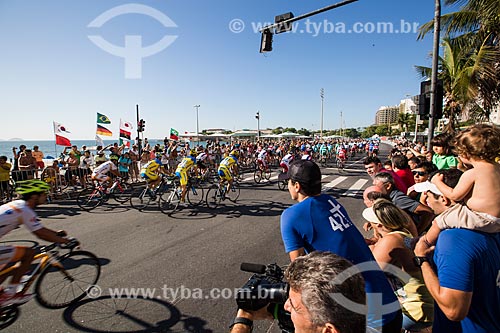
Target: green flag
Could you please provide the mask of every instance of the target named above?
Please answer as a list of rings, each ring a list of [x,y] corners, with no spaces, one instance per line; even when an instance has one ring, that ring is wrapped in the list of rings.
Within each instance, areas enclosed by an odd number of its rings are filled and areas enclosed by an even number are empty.
[[[178,131],[174,130],[176,129],[171,128],[170,133],[170,139],[174,140],[178,140],[179,139],[178,135]]]
[[[97,123],[100,124],[110,124],[111,122],[109,118],[105,115],[98,113],[97,114]]]

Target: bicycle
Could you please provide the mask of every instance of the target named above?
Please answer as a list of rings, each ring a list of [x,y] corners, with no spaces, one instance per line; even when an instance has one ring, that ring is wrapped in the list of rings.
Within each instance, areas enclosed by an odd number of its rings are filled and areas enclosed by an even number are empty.
[[[288,188],[288,180],[279,180],[279,176],[278,178],[278,186],[279,190],[284,191]],[[282,172],[281,170],[280,174],[284,174],[283,170]]]
[[[93,187],[86,188],[79,192],[76,200],[79,207],[84,210],[89,211],[93,210],[98,206],[106,202],[111,198],[115,200],[120,203],[124,203],[130,199],[131,193],[133,189],[131,185],[126,183],[122,181],[122,179],[117,177],[108,191],[106,186],[101,184],[95,185],[94,183]]]
[[[130,206],[140,211],[144,210],[144,209],[157,200],[162,194],[168,190],[169,184],[166,176],[162,175],[161,181],[156,187],[155,189],[151,190],[147,185],[134,193],[130,197]]]
[[[179,183],[179,179],[176,177],[170,177],[172,178],[167,178],[168,182],[171,188],[170,191],[165,191],[160,194],[158,202],[159,208],[162,213],[168,214],[172,213],[176,211],[180,203],[181,199],[181,191]]]
[[[339,172],[343,170],[344,170],[345,164],[345,160],[341,158],[340,159],[337,155],[336,161],[336,165]]]
[[[257,184],[261,182],[264,179],[269,180],[271,176],[271,172],[269,167],[267,166],[264,168],[263,164],[260,162],[257,168],[254,172],[254,180]]]
[[[54,243],[46,246],[38,246],[37,242],[28,241],[36,244],[35,249],[38,253],[35,256],[33,261],[39,261],[34,268],[30,271],[29,275],[20,292],[24,294],[29,290],[30,286],[34,283],[35,298],[41,306],[51,309],[58,309],[67,307],[77,302],[85,297],[90,289],[95,286],[100,276],[101,270],[101,265],[98,258],[92,252],[74,249],[78,246],[78,241],[74,240],[66,245]],[[7,327],[15,321],[19,313],[18,307],[22,304],[13,304],[0,307],[0,329]],[[19,262],[0,271],[0,276],[9,275],[19,266]],[[62,255],[56,248],[70,250]]]
[[[217,208],[226,198],[235,204],[240,194],[240,189],[239,185],[237,181],[233,180],[232,186],[228,192],[226,186],[226,181],[222,181],[208,189],[206,199],[206,204],[208,208],[213,209]]]

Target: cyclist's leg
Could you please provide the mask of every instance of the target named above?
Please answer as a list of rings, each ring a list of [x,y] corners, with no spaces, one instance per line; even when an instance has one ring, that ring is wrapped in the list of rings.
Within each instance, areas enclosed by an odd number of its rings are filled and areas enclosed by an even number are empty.
[[[180,172],[180,186],[182,190],[181,197],[181,202],[185,202],[185,198],[187,190],[188,178],[187,171],[183,171],[185,172]]]
[[[23,275],[28,272],[35,254],[34,250],[26,247],[14,246],[0,246],[0,265],[6,265],[10,263],[15,263],[19,262],[19,266],[12,271],[12,278],[10,282],[2,292],[0,298],[0,304],[6,304],[7,302],[18,303],[22,303],[28,300],[33,296],[29,294],[27,299],[22,296],[17,297],[17,291]],[[0,279],[0,283],[4,282],[7,276],[2,276]],[[15,297],[16,301],[12,301]]]

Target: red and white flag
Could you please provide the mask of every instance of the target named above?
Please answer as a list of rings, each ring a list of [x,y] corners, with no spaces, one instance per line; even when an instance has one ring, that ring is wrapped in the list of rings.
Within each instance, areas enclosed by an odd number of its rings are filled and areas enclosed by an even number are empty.
[[[71,146],[71,142],[70,141],[67,137],[66,133],[70,133],[63,125],[54,121],[53,124],[54,128],[54,132],[56,139],[56,145],[67,146]]]
[[[133,127],[132,123],[125,121],[121,119],[120,120],[120,129],[122,129],[129,132],[132,132],[133,128]]]

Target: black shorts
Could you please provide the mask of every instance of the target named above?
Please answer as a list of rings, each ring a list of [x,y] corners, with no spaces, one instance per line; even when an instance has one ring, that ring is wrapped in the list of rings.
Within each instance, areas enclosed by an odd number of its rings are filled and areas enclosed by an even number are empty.
[[[206,169],[207,167],[203,161],[199,161],[198,160],[197,165],[200,169]]]
[[[0,181],[0,191],[7,191],[9,188],[9,182],[8,180],[6,181]]]

